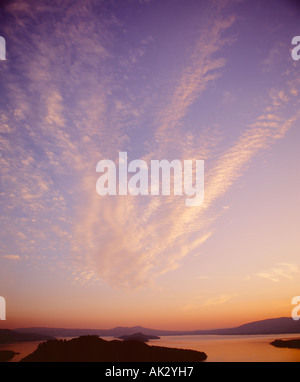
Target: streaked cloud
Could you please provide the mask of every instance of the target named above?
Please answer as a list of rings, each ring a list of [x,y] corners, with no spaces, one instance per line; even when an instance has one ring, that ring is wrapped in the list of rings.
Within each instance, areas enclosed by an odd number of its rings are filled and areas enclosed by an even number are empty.
[[[265,271],[257,272],[256,276],[267,279],[271,281],[276,282],[283,281],[283,279],[289,279],[291,280],[295,278],[299,278],[300,271],[297,265],[288,263],[279,263],[276,265],[277,266],[272,268]]]
[[[299,114],[297,102],[300,83],[292,80],[293,73],[279,81],[277,88],[267,86],[261,91],[265,102],[257,107],[257,94],[252,95],[251,113],[244,118],[242,125],[227,126],[220,118],[216,124],[210,121],[219,106],[232,107],[231,112],[238,110],[234,106],[239,100],[231,75],[227,71],[230,57],[225,52],[237,42],[237,36],[232,31],[239,19],[230,6],[236,2],[209,2],[200,13],[196,30],[191,31],[189,43],[180,49],[178,60],[174,65],[151,51],[157,42],[154,30],[148,31],[126,46],[128,30],[104,2],[100,6],[94,1],[72,2],[67,6],[55,1],[31,6],[22,0],[14,0],[6,5],[6,11],[14,22],[3,27],[12,40],[14,61],[2,71],[8,79],[5,85],[6,101],[11,107],[1,111],[1,182],[3,236],[6,246],[13,242],[18,248],[18,252],[34,264],[41,260],[45,267],[55,267],[59,260],[71,265],[73,279],[79,282],[107,283],[116,288],[136,288],[150,286],[166,273],[179,268],[185,257],[197,255],[201,246],[214,235],[214,221],[229,209],[227,205],[220,209],[214,207],[244,174],[254,159],[280,139],[298,122]],[[179,197],[99,197],[95,190],[96,179],[95,166],[100,159],[116,160],[119,151],[128,151],[131,159],[141,158],[145,160],[171,158],[205,160],[205,202],[200,208],[187,208]],[[220,89],[220,106],[214,100],[209,111],[200,102],[210,96],[214,88]],[[260,65],[265,67],[277,55],[276,46]],[[205,304],[219,304],[233,297],[222,295]],[[157,72],[151,73],[147,60],[158,63]],[[265,274],[275,278],[283,276],[273,271]],[[233,132],[229,139],[223,139],[231,128]],[[167,81],[160,82],[160,70]],[[25,28],[27,22],[34,26],[29,30]],[[159,54],[163,55],[165,46],[161,46]],[[35,24],[34,20],[46,20]],[[4,245],[2,253],[8,253]]]
[[[224,195],[245,172],[251,162],[259,152],[268,148],[278,139],[282,138],[299,116],[295,115],[288,120],[282,121],[280,114],[288,99],[284,89],[270,89],[269,94],[269,104],[264,108],[254,121],[248,122],[242,129],[242,133],[231,146],[220,155],[217,160],[212,160],[207,172],[205,187],[205,204],[198,209],[188,209],[176,198],[136,198],[132,196],[100,199],[94,190],[95,179],[85,177],[84,205],[79,218],[80,223],[75,226],[73,246],[78,262],[78,274],[84,279],[100,278],[116,288],[137,288],[151,285],[159,276],[178,268],[185,257],[193,253],[212,235],[211,228],[214,221],[223,211],[213,212],[212,208],[215,202]],[[180,127],[181,120],[189,113],[189,108],[222,74],[221,69],[225,67],[227,61],[223,57],[215,58],[217,53],[232,40],[222,39],[222,34],[233,25],[236,19],[234,15],[223,17],[221,13],[212,22],[214,27],[209,23],[199,31],[200,38],[196,43],[188,63],[173,83],[172,96],[163,103],[156,118],[157,128],[154,133],[155,143],[149,146],[153,149],[144,155],[143,159],[168,156],[168,152],[176,147],[177,154],[182,157],[210,159],[210,153],[215,147],[214,139],[207,139],[210,133],[206,133],[204,143],[192,135],[190,141],[186,139],[185,132]],[[125,108],[119,101],[116,105],[118,112],[131,109],[130,101]],[[111,160],[116,153],[112,151],[110,155]],[[84,259],[79,255],[86,252]]]
[[[216,305],[223,304],[231,300],[235,297],[239,295],[237,294],[223,294],[212,298],[206,299],[202,306],[205,306]]]

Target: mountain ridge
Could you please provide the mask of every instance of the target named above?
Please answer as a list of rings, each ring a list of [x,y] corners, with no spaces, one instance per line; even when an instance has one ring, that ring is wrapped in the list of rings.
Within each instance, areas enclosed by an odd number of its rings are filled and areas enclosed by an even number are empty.
[[[289,317],[281,317],[277,318],[272,318],[250,322],[231,328],[226,328],[202,330],[165,330],[146,328],[141,326],[127,327],[118,326],[111,329],[80,329],[58,328],[41,327],[19,328],[13,330],[19,333],[35,333],[45,335],[50,335],[56,337],[73,337],[83,335],[114,336],[130,335],[139,331],[149,335],[163,336],[178,335],[207,335],[211,334],[222,335],[239,335],[272,334],[295,334],[300,333],[300,320],[296,321]]]
[[[44,333],[38,333],[30,331],[26,332],[18,332],[13,330],[7,329],[0,329],[0,344],[3,344],[15,342],[27,342],[38,341],[55,339],[54,336],[50,336]]]

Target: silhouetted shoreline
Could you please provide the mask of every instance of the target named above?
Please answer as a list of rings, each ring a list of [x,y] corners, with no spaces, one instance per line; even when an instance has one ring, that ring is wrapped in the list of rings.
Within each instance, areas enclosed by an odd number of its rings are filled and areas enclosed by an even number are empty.
[[[291,339],[287,340],[277,339],[275,341],[271,342],[271,346],[272,345],[276,347],[285,348],[289,348],[300,349],[300,339]]]
[[[13,355],[20,354],[10,350],[0,350],[0,362],[5,362],[10,360],[15,356]]]
[[[155,346],[150,346],[140,341],[121,341],[117,340],[107,341],[97,336],[83,336],[69,340],[49,340],[38,345],[38,347],[34,352],[23,358],[20,362],[199,362],[204,361],[207,357],[206,353],[193,350],[171,348]]]

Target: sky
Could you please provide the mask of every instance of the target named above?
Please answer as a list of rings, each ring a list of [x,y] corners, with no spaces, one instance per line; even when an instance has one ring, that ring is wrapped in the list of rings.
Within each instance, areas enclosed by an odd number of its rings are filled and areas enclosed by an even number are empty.
[[[6,321],[0,321],[0,327],[11,328],[34,326],[81,328],[107,328],[138,325],[160,329],[185,330],[230,327],[256,320],[291,315],[293,297],[300,294],[300,218],[300,139],[299,120],[300,62],[292,59],[292,37],[300,35],[300,7],[297,1],[220,0],[216,1],[182,0],[65,0],[13,0],[0,2],[0,35],[6,40],[6,60],[0,61],[0,295],[6,299]],[[96,191],[96,165],[101,160],[108,159],[118,163],[119,152],[127,152],[128,160],[204,160],[204,201],[200,206],[186,207],[185,196],[99,195]]]

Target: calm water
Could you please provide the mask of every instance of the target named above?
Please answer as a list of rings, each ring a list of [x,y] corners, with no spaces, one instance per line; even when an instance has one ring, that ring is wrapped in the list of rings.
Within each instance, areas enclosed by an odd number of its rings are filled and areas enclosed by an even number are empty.
[[[269,335],[235,336],[206,335],[190,336],[178,336],[162,337],[157,341],[157,345],[164,346],[182,348],[203,351],[207,354],[207,360],[204,362],[300,362],[300,349],[288,349],[276,348],[269,343],[278,338],[284,339],[291,338],[299,338],[299,335]],[[150,342],[154,344],[155,340]]]
[[[149,345],[165,346],[203,351],[208,355],[206,362],[254,362],[300,362],[300,349],[284,349],[275,347],[269,344],[271,341],[278,338],[284,339],[291,338],[299,338],[299,335],[266,335],[244,336],[197,335],[183,336],[164,336],[160,338],[162,339],[149,341]],[[0,349],[12,350],[21,354],[14,356],[11,362],[16,362],[32,352],[36,349],[40,341],[35,342],[17,343],[6,345],[0,345]],[[102,337],[108,340],[114,339],[111,337]]]

